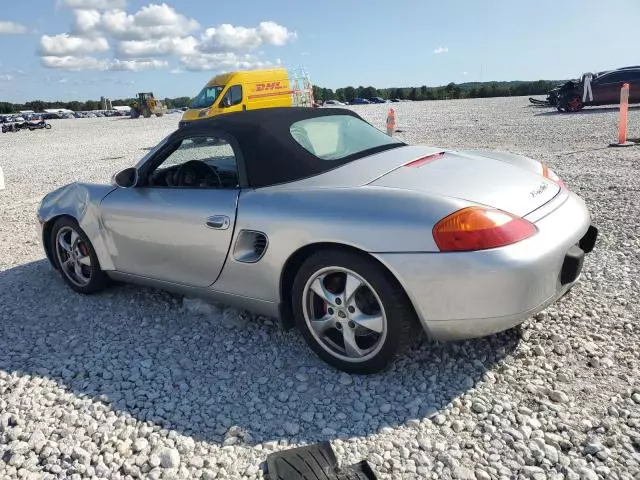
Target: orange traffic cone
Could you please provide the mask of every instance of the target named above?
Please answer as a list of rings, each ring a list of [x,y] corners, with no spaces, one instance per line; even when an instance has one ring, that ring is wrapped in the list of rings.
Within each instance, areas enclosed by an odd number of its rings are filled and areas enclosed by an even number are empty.
[[[615,147],[623,147],[636,145],[637,143],[627,140],[627,128],[628,114],[629,92],[630,87],[628,83],[624,83],[621,89],[620,100],[619,120],[618,135],[618,143],[611,143],[610,146]]]
[[[389,136],[393,136],[393,132],[395,131],[396,123],[396,119],[395,112],[393,108],[390,108],[387,118],[386,124],[387,126],[387,133]]]

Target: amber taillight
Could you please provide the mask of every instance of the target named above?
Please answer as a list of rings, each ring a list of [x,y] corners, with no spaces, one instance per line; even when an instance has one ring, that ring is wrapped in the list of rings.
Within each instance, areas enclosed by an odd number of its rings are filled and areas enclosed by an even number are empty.
[[[503,211],[486,207],[468,207],[457,211],[440,220],[433,228],[433,236],[436,244],[441,252],[462,251],[474,251],[501,247],[518,242],[530,237],[536,233],[537,229],[531,222]]]

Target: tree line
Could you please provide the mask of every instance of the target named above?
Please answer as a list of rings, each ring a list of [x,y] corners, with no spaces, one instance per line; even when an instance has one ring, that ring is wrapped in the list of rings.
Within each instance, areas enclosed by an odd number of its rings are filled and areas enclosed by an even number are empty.
[[[48,102],[46,101],[36,100],[20,104],[15,104],[7,102],[0,102],[0,114],[5,114],[16,113],[20,111],[31,110],[35,112],[41,112],[46,109],[66,109],[74,111],[92,111],[101,109],[101,104],[99,100],[76,101],[65,102],[59,101]],[[191,100],[191,97],[178,97],[176,98],[166,98],[162,100],[169,109],[176,108],[180,108],[188,106]],[[111,100],[112,106],[131,106],[138,99],[134,98]]]
[[[424,85],[420,87],[413,87],[377,89],[372,86],[360,86],[356,87],[350,86],[334,90],[313,85],[314,98],[321,101],[330,100],[337,100],[343,102],[350,102],[355,98],[367,98],[380,97],[386,99],[396,99],[417,101],[451,99],[500,97],[534,95],[543,95],[563,81],[537,80],[539,81],[481,82],[470,82],[459,84],[451,82],[445,86],[431,87]]]
[[[451,99],[501,97],[533,95],[543,95],[563,81],[538,80],[538,81],[484,82],[470,82],[458,84],[452,82],[444,86],[432,87],[423,86],[419,87],[388,88],[378,89],[372,86],[345,87],[334,90],[315,85],[313,87],[314,99],[322,102],[326,100],[337,100],[343,102],[351,102],[355,98],[367,98],[380,97],[386,99],[404,99],[416,101]],[[74,111],[84,111],[99,110],[101,106],[100,101],[95,100],[63,102],[59,101],[51,102],[37,100],[19,104],[0,102],[0,114],[16,113],[22,110],[32,110],[36,112],[41,112],[45,109],[68,109]],[[163,98],[168,109],[188,107],[191,101],[191,97]],[[112,106],[131,106],[136,99],[132,98],[112,100]]]

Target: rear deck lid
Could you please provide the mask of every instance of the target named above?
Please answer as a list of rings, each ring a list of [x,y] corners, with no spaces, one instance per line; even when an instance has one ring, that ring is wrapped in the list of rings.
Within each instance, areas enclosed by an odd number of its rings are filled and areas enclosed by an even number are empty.
[[[443,151],[436,153],[429,152],[424,156],[414,158],[371,182],[370,185],[419,191],[457,198],[502,210],[518,216],[524,216],[548,202],[557,194],[560,188],[556,183],[547,179],[540,173],[513,165],[506,161],[472,154],[452,151]]]

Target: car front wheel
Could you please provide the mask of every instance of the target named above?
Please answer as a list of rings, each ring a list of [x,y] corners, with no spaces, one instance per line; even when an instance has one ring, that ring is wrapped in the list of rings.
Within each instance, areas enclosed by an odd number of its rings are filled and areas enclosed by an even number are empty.
[[[108,284],[108,279],[106,275],[100,268],[97,256],[93,247],[85,232],[81,229],[76,221],[67,217],[60,217],[53,226],[50,240],[56,263],[63,279],[71,288],[80,293],[89,294],[104,290]]]
[[[417,338],[420,330],[413,309],[404,292],[391,275],[373,260],[358,254],[340,250],[329,250],[316,253],[307,259],[300,268],[293,284],[293,309],[297,324],[308,344],[320,358],[342,371],[359,374],[375,373],[388,367],[397,353],[413,339]]]

